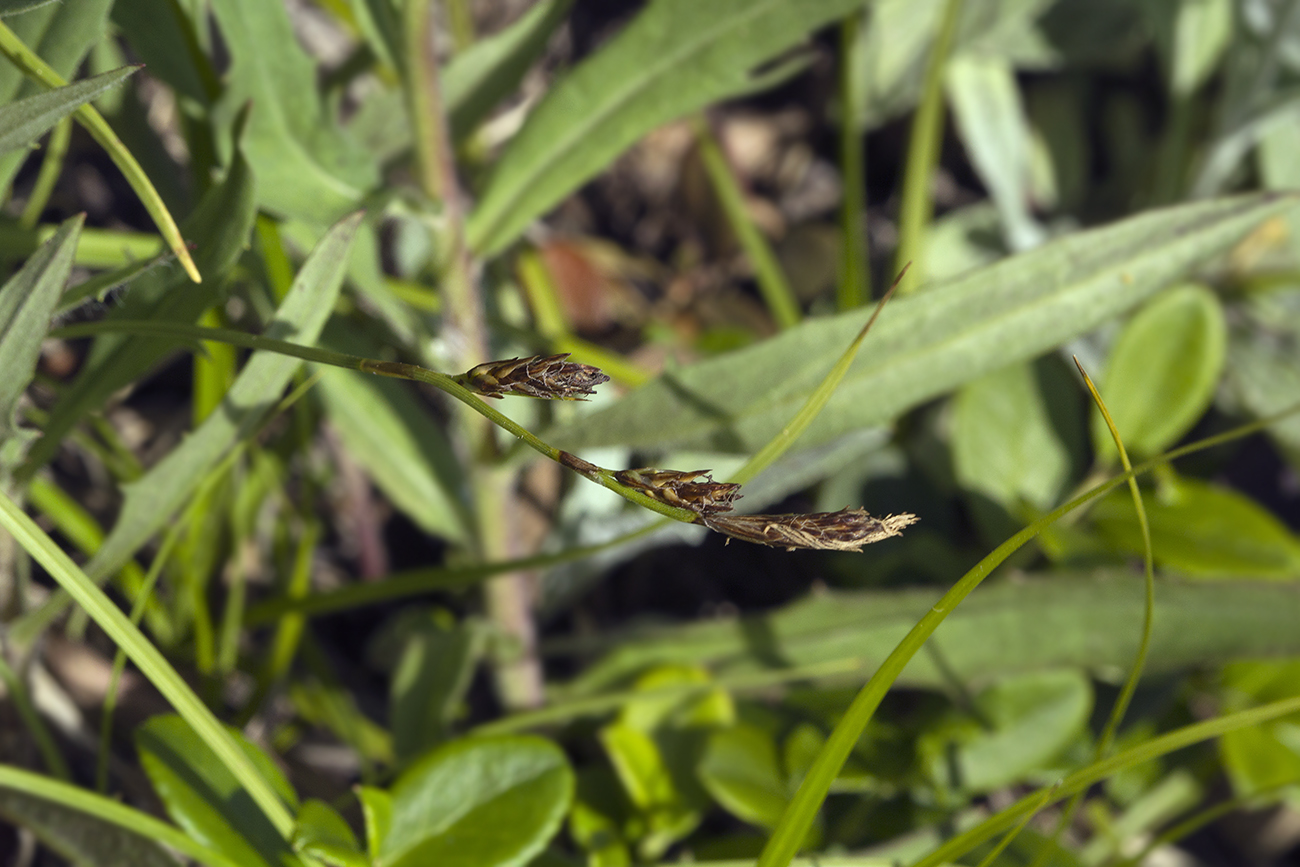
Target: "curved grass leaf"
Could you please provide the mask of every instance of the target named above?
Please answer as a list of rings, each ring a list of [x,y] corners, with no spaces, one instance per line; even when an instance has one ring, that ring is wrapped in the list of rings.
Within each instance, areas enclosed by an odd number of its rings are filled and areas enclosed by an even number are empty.
[[[256,213],[255,181],[245,160],[236,157],[224,181],[209,191],[186,224],[186,232],[198,240],[197,260],[212,279],[200,286],[187,286],[180,275],[157,271],[144,275],[120,305],[110,313],[110,318],[135,317],[164,322],[193,323],[205,309],[215,303],[221,275],[234,264],[247,242]],[[78,379],[66,390],[52,410],[42,439],[33,446],[23,473],[30,475],[53,458],[66,434],[89,412],[99,408],[111,395],[141,376],[176,346],[176,341],[165,338],[110,335],[98,338]]]
[[[808,33],[851,12],[860,5],[860,0],[655,0],[615,38],[551,89],[505,152],[466,228],[468,244],[484,256],[498,251],[514,240],[530,222],[601,170],[641,136],[660,125],[723,98],[749,91],[763,83],[752,71],[802,40]]]
[[[62,119],[73,113],[77,108],[118,84],[138,70],[139,66],[130,66],[108,72],[65,86],[31,96],[8,105],[0,106],[0,153],[24,147],[33,142]]]
[[[51,316],[70,273],[85,214],[66,220],[54,236],[42,246],[0,290],[0,370],[6,371],[0,386],[0,476],[7,480],[13,469],[24,456],[26,445],[33,432],[19,427],[16,414],[19,399],[33,378],[40,353],[40,346],[48,330]]]
[[[328,224],[356,207],[365,192],[378,181],[378,171],[369,155],[360,150],[327,116],[318,97],[314,63],[298,44],[284,4],[250,0],[214,0],[211,7],[231,56],[226,88],[214,116],[217,123],[230,122],[251,99],[253,106],[242,146],[259,179],[259,203],[269,210],[316,224]]]
[[[1106,227],[1067,237],[893,302],[821,414],[811,425],[800,444],[809,447],[852,429],[885,423],[900,413],[993,369],[1034,357],[1132,307],[1218,252],[1223,252],[1259,222],[1294,205],[1292,197],[1261,194],[1204,202],[1151,212]],[[548,435],[548,440],[567,450],[610,445],[650,448],[670,445],[745,452],[757,450],[790,420],[860,327],[860,312],[806,322],[760,344],[667,373],[612,406]]]
[[[52,833],[74,838],[68,848],[79,848],[83,836],[89,850],[86,861],[76,862],[70,851],[60,850],[75,863],[92,863],[106,867],[151,867],[156,864],[176,864],[174,859],[159,860],[155,853],[159,850],[146,848],[149,839],[163,844],[209,867],[241,867],[241,864],[201,845],[188,834],[140,810],[77,786],[0,764],[0,815],[17,824],[35,825],[37,822],[49,822]],[[94,831],[86,822],[102,823],[102,830]],[[38,836],[43,836],[41,829],[33,828]]]
[[[277,865],[289,862],[290,846],[265,815],[244,795],[239,781],[183,719],[171,714],[151,718],[134,731],[141,764],[169,816],[200,844],[221,852],[236,862],[247,865]],[[293,806],[296,799],[294,792],[273,761],[233,729],[229,735],[282,799]]]
[[[125,499],[117,524],[85,570],[95,580],[116,570],[179,508],[228,449],[255,429],[280,396],[300,364],[300,360],[273,353],[258,353],[252,356],[228,391],[220,407],[203,424],[141,478],[124,486]],[[266,335],[309,346],[315,341],[334,306],[342,281],[351,240],[363,215],[359,213],[337,223],[306,260],[273,321],[267,326]]]
[[[185,503],[229,449],[252,432],[277,401],[301,362],[275,352],[256,353],[246,364],[219,407],[190,436],[139,479],[124,486],[125,499],[117,523],[84,570],[97,584],[118,570]],[[306,261],[266,333],[270,336],[301,344],[313,344],[333,308],[342,281],[350,242],[363,215],[358,213],[334,225]],[[55,595],[23,621],[23,634],[43,629],[66,603],[66,596]]]
[[[288,838],[294,822],[281,798],[208,709],[157,649],[122,612],[12,499],[0,492],[0,525],[55,579],[122,650],[203,740],[272,823],[281,837]],[[9,634],[13,640],[22,643],[30,641],[15,628]]]
[[[0,788],[0,818],[16,827],[25,827],[46,847],[77,867],[180,867],[174,856],[157,843],[142,835],[112,824],[62,803]]]
[[[20,5],[29,6],[27,10],[11,16],[0,16],[0,27],[7,27],[18,40],[38,55],[59,76],[66,79],[72,76],[93,44],[102,38],[112,0],[84,0],[74,3],[31,4],[19,0]],[[8,63],[0,63],[0,104],[9,103],[20,97],[38,93],[45,89],[29,79],[18,66]],[[0,156],[0,189],[7,189],[27,154],[13,153]]]

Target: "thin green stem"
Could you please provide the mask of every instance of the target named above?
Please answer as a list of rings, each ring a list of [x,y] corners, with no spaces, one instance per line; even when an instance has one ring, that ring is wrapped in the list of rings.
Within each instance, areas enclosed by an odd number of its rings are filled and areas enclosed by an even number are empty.
[[[904,263],[912,262],[922,269],[925,255],[924,240],[933,211],[932,182],[937,167],[944,126],[944,102],[943,75],[960,17],[963,0],[947,0],[937,35],[934,41],[926,71],[921,99],[913,118],[901,197],[899,224],[899,239],[895,270],[899,270]],[[912,286],[918,285],[926,279],[923,269]]]
[[[778,327],[785,328],[798,324],[802,317],[801,310],[782,268],[771,248],[750,218],[742,190],[706,119],[698,115],[692,122],[702,161],[729,226],[750,261],[759,290]]]
[[[36,226],[41,213],[47,205],[62,168],[70,140],[72,123],[70,118],[66,118],[54,126],[50,134],[37,178],[17,224],[21,229],[30,230]]]
[[[1049,802],[1059,786],[1059,782],[1041,793],[1037,807],[1033,810],[1026,811],[1024,815],[1009,832],[1003,838],[980,862],[978,867],[990,867],[1000,855],[1028,824],[1037,813]],[[1049,851],[1049,847],[1043,846],[1040,850],[1040,857],[1042,852]]]
[[[79,324],[52,330],[51,337],[82,337],[112,332],[174,337],[183,340],[220,342],[255,350],[268,350],[310,361],[393,378],[406,379],[426,383],[457,399],[495,425],[509,432],[534,450],[633,502],[672,519],[686,523],[695,523],[698,516],[692,511],[667,505],[617,481],[611,471],[576,461],[573,456],[550,445],[495,409],[450,376],[412,364],[368,359],[226,329],[219,329],[176,323],[162,323],[143,320],[108,320],[100,322]]]
[[[837,289],[837,309],[844,311],[864,305],[871,298],[871,281],[865,217],[865,152],[863,133],[862,111],[866,103],[863,87],[867,75],[859,67],[865,55],[864,46],[860,44],[866,10],[857,10],[842,21],[840,27],[840,53],[838,73],[839,135],[839,153],[843,192],[840,211],[841,245],[840,273]]]

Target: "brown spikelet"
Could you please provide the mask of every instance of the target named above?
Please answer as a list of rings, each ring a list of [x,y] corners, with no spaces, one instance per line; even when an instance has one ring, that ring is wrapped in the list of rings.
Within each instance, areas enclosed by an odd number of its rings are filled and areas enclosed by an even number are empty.
[[[867,513],[865,509],[846,509],[836,512],[804,514],[707,516],[702,522],[709,528],[733,538],[773,547],[783,547],[788,551],[798,549],[815,549],[860,552],[864,545],[900,534],[902,529],[916,522],[919,518],[907,513],[877,518]]]
[[[692,471],[657,470],[651,467],[618,471],[614,473],[615,479],[626,486],[634,488],[665,504],[691,510],[702,516],[731,511],[733,502],[740,497],[738,484],[714,482],[708,470]]]
[[[569,352],[555,355],[508,359],[488,362],[477,366],[456,378],[462,385],[486,397],[500,398],[509,394],[543,399],[586,400],[585,396],[594,394],[594,387],[608,381],[609,377],[596,367],[568,361]]]

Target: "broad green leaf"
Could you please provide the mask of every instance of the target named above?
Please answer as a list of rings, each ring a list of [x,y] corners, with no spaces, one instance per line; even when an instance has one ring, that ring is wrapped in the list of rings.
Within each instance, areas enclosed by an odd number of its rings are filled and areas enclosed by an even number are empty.
[[[85,214],[66,220],[54,236],[42,246],[0,290],[0,368],[6,372],[0,387],[0,484],[7,486],[12,472],[25,455],[28,442],[36,434],[19,426],[17,412],[19,400],[34,376],[42,342],[49,327],[50,319],[69,275]]]
[[[651,694],[628,699],[619,715],[619,723],[647,733],[662,729],[675,728],[730,726],[734,724],[736,711],[730,694],[720,687],[685,699],[680,696],[655,696],[653,691],[674,686],[699,685],[708,684],[712,679],[706,669],[689,665],[664,665],[642,674],[634,684],[635,690]]]
[[[631,815],[630,807],[613,774],[606,767],[589,765],[578,771],[574,801],[568,819],[568,831],[575,843],[586,853],[590,867],[632,867],[632,857],[622,831]]]
[[[1128,322],[1111,350],[1100,389],[1104,400],[1129,453],[1143,457],[1156,454],[1171,446],[1195,424],[1211,403],[1224,363],[1227,339],[1225,316],[1216,296],[1206,287],[1190,284],[1171,288],[1154,299]],[[1099,413],[1092,414],[1092,440],[1100,458],[1118,461],[1111,435]]]
[[[469,619],[447,624],[438,617],[425,614],[410,628],[392,677],[390,691],[390,714],[394,751],[399,761],[408,761],[447,738],[450,727],[456,716],[484,647],[486,637],[481,624]]]
[[[110,313],[110,318],[143,318],[192,324],[216,299],[222,275],[235,263],[246,244],[256,212],[254,182],[246,161],[237,157],[223,182],[208,192],[185,225],[185,235],[197,241],[196,263],[210,279],[195,287],[179,272],[154,271],[143,276],[121,304]],[[33,447],[24,471],[31,474],[54,457],[64,437],[86,414],[99,408],[110,396],[145,373],[177,345],[175,340],[109,335],[97,339],[80,374],[53,407],[42,438]]]
[[[879,320],[839,388],[799,442],[803,448],[819,444],[849,430],[886,423],[895,416],[980,375],[1038,355],[1118,315],[1232,245],[1259,222],[1293,205],[1293,199],[1266,194],[1197,203],[1148,213],[1105,227],[1056,240],[1029,252],[944,282],[892,303]],[[857,311],[824,319],[810,320],[762,343],[666,373],[612,406],[547,435],[546,440],[569,451],[620,443],[642,448],[673,446],[754,452],[787,424],[862,326],[867,311]]]
[[[788,801],[786,782],[778,764],[776,745],[770,733],[753,725],[742,723],[735,726],[715,730],[710,735],[697,769],[700,781],[717,802],[738,818],[755,825],[770,827],[775,825]]]
[[[1300,785],[1300,714],[1293,714],[1265,725],[1239,729],[1225,734],[1219,741],[1220,754],[1229,779],[1237,795],[1246,795],[1279,785],[1292,784]],[[1296,695],[1300,690],[1300,660],[1250,661],[1229,664],[1223,672],[1221,685],[1225,710],[1237,711]]]
[[[279,866],[291,853],[289,846],[266,817],[245,794],[235,777],[185,721],[174,715],[153,717],[135,730],[135,739],[142,766],[169,816],[194,839],[242,864]],[[292,804],[296,801],[292,788],[271,759],[233,729],[231,733],[240,747],[285,802]]]
[[[1131,664],[1142,626],[1143,584],[1129,569],[1090,573],[1053,572],[1049,576],[982,587],[949,616],[931,640],[935,653],[917,655],[904,671],[898,685],[944,689],[954,679],[978,686],[1010,673],[1079,666],[1105,679],[1121,680]],[[557,700],[598,691],[656,665],[676,663],[709,666],[719,678],[770,669],[773,658],[791,667],[855,659],[865,679],[940,596],[934,588],[896,591],[825,591],[767,614],[622,634],[608,655],[572,684],[555,690]],[[1242,658],[1300,652],[1300,585],[1168,581],[1157,584],[1154,632],[1146,672],[1155,675]]]
[[[322,374],[318,389],[330,421],[339,434],[349,453],[366,471],[390,501],[428,533],[462,544],[469,536],[470,517],[459,497],[465,480],[440,423],[407,384],[319,364],[314,368]],[[344,326],[327,328],[322,344],[329,349],[368,358],[380,357],[376,344],[350,335]]]
[[[360,849],[358,842],[351,829],[339,813],[323,801],[310,799],[304,802],[299,812],[293,842],[294,849],[315,857],[332,867],[369,867],[370,863]]]
[[[1035,364],[1019,364],[991,373],[964,386],[954,398],[951,444],[955,475],[964,488],[987,496],[1012,511],[1023,501],[1042,511],[1054,505],[1069,481],[1072,467],[1071,450],[1062,437],[1082,420],[1077,393],[1070,394],[1069,385],[1051,362]]]
[[[402,774],[392,789],[392,824],[383,840],[378,867],[421,867],[435,863],[444,867],[511,867],[525,864],[542,850],[559,827],[573,795],[574,779],[565,755],[555,744],[537,737],[462,739],[443,746]]]
[[[251,434],[276,402],[302,361],[264,351],[253,355],[227,393],[221,407],[177,447],[139,479],[123,487],[125,498],[118,520],[103,546],[86,567],[87,574],[97,581],[117,570],[151,535],[164,525],[201,483],[207,472],[237,443]],[[276,316],[266,329],[267,336],[311,346],[332,310],[340,288],[350,241],[361,218],[359,213],[335,225],[304,264]]]
[[[0,107],[0,153],[26,147],[64,118],[70,115],[79,107],[120,83],[140,68],[131,66],[105,73],[59,88],[34,95]]]
[[[528,224],[602,169],[644,134],[658,126],[718,100],[756,89],[765,79],[752,71],[803,40],[810,32],[845,15],[860,5],[860,0],[718,0],[704,4],[691,0],[654,0],[622,32],[555,85],[530,116],[502,156],[467,226],[467,240],[480,254],[489,255],[511,243]]]
[[[950,788],[968,792],[986,792],[1023,780],[1032,772],[1046,767],[1083,733],[1092,707],[1092,688],[1085,674],[1075,670],[1034,672],[1005,678],[981,692],[974,701],[980,720],[989,727],[974,722],[953,743],[942,736],[927,739],[926,751],[931,775]]]
[[[21,42],[38,55],[60,76],[66,80],[72,76],[93,44],[103,37],[107,18],[113,0],[80,0],[74,3],[63,2],[47,4],[4,18],[4,22]],[[0,105],[7,104],[20,97],[42,92],[47,89],[31,81],[12,62],[0,62]],[[27,156],[27,151],[0,155],[0,190],[8,189],[19,167]]]
[[[75,867],[178,867],[179,861],[162,846],[147,837],[88,814],[68,804],[0,788],[0,820],[15,827],[22,827],[30,830],[43,846],[56,853]]]
[[[1008,246],[1013,250],[1027,250],[1045,240],[1046,232],[1030,214],[1030,178],[1031,136],[1012,65],[1003,58],[979,55],[959,55],[949,60],[945,68],[945,88],[966,152],[997,207]]]
[[[1300,580],[1300,540],[1269,511],[1241,493],[1194,479],[1178,479],[1145,500],[1154,557],[1159,564],[1191,576],[1227,579],[1251,579]],[[1095,506],[1091,516],[1099,533],[1123,550],[1141,554],[1143,547],[1133,504],[1126,491],[1123,497],[1108,496]]]
[[[358,206],[360,198],[378,181],[378,171],[368,154],[360,150],[326,113],[317,94],[316,71],[312,59],[299,47],[285,6],[253,0],[213,0],[211,7],[231,56],[226,89],[213,116],[218,125],[229,123],[250,99],[253,105],[242,147],[259,179],[259,204],[274,212],[319,224],[331,223]]]
[[[448,108],[448,120],[454,138],[460,139],[470,134],[495,106],[515,89],[529,67],[543,51],[550,36],[565,18],[574,0],[542,0],[531,7],[516,21],[499,33],[478,41],[453,57],[442,74],[443,97]]]

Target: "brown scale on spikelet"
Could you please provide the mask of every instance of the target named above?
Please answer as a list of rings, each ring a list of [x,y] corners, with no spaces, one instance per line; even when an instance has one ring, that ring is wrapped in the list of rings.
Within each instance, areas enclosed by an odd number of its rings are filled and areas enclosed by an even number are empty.
[[[899,535],[902,529],[916,522],[919,518],[907,513],[877,518],[867,513],[865,509],[846,509],[835,512],[803,514],[715,516],[706,517],[703,522],[709,528],[733,538],[773,547],[783,547],[788,551],[798,549],[816,549],[860,552],[864,545]]]
[[[456,378],[462,385],[486,397],[500,398],[506,395],[526,396],[540,399],[585,400],[585,396],[594,394],[594,387],[611,379],[596,367],[568,361],[569,352],[555,355],[508,359],[488,362],[477,366]]]

